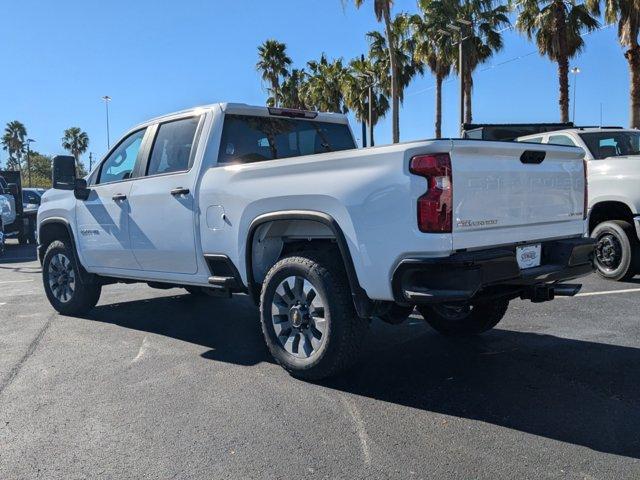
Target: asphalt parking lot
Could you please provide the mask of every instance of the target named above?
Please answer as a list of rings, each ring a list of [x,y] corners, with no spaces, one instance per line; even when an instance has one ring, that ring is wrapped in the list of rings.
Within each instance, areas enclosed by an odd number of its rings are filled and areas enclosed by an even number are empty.
[[[256,312],[247,297],[194,299],[180,290],[154,290],[142,285],[106,286],[99,304],[86,318],[59,317],[50,307],[42,290],[39,265],[32,249],[12,244],[0,262],[0,478],[488,478],[640,478],[640,282],[610,283],[593,276],[584,280],[583,296],[543,304],[515,301],[499,328],[477,339],[452,341],[438,335],[416,316],[398,327],[373,322],[363,362],[350,374],[315,385],[293,379],[271,361],[263,345]]]

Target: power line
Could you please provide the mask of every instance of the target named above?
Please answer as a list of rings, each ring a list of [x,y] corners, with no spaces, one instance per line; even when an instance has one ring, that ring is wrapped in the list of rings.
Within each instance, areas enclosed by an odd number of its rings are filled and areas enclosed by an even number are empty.
[[[520,60],[538,53],[538,50],[533,50],[529,52],[485,67],[478,70],[477,73],[480,73],[497,68],[515,61]],[[419,95],[435,89],[435,85],[416,91],[405,94],[405,97],[409,97]],[[613,23],[606,24],[594,30],[583,33],[579,36],[583,37],[600,31],[610,27],[616,23],[612,22]],[[498,32],[501,33],[507,30],[514,29],[513,25],[508,26]],[[453,82],[455,79],[449,78],[442,83],[447,84]]]

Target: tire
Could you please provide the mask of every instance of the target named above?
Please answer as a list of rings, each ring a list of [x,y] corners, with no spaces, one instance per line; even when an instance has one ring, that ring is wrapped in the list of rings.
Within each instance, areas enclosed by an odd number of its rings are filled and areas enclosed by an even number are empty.
[[[79,266],[76,261],[73,251],[64,241],[56,240],[49,245],[44,256],[42,269],[44,288],[48,299],[55,310],[64,315],[76,315],[85,313],[92,309],[98,302],[101,292],[101,285],[94,283],[87,283],[80,280]],[[59,278],[61,283],[56,283]]]
[[[430,326],[443,335],[455,337],[461,337],[478,335],[494,328],[504,316],[508,308],[509,300],[505,299],[499,299],[475,304],[467,303],[449,304],[426,306],[418,306],[419,311]]]
[[[264,337],[268,348],[276,362],[293,376],[308,380],[317,380],[335,375],[346,370],[357,361],[369,323],[356,314],[343,265],[326,256],[313,252],[303,252],[279,260],[269,271],[264,281],[260,298],[260,318]]]
[[[403,323],[411,314],[414,310],[415,307],[413,305],[409,306],[402,306],[394,303],[390,307],[386,312],[378,316],[379,319],[384,322],[389,324],[396,325]]]
[[[26,235],[26,239],[29,245],[35,245],[37,244],[36,240],[36,236],[37,224],[34,218],[33,217],[29,219],[28,226],[28,231]]]
[[[635,230],[632,225],[624,221],[615,220],[601,223],[595,227],[591,234],[592,238],[596,240],[595,264],[599,275],[606,279],[618,281],[630,280],[636,274],[639,255],[638,251],[640,247],[637,239]]]

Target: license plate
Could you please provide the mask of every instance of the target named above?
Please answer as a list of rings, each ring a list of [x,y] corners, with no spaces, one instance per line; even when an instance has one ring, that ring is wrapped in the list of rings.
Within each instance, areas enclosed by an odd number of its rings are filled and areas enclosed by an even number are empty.
[[[539,266],[541,262],[541,244],[535,244],[533,245],[520,246],[516,248],[516,252],[517,262],[521,270]]]

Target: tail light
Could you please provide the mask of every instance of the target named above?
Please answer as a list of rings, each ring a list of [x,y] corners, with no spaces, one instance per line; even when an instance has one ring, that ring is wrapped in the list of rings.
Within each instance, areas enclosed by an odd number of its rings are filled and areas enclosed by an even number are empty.
[[[588,216],[588,166],[587,161],[583,160],[584,187],[584,192],[583,215],[583,220],[586,220]]]
[[[410,162],[410,173],[427,178],[428,191],[417,200],[417,220],[420,231],[427,233],[450,233],[452,229],[452,185],[451,160],[448,153],[438,153],[440,154],[421,155],[413,157]]]

